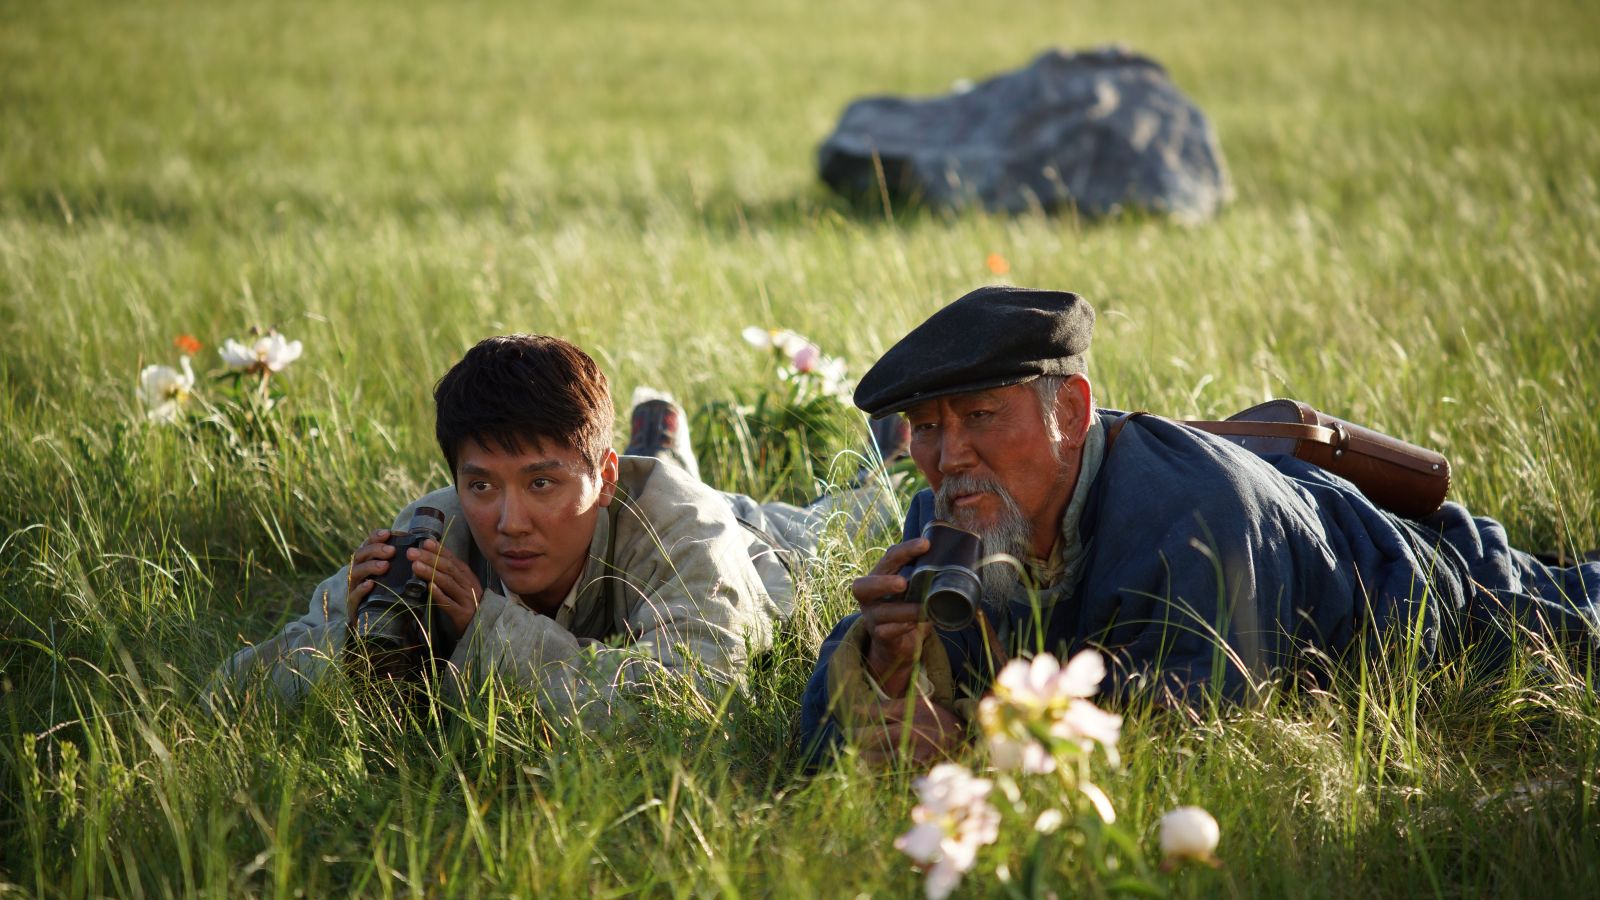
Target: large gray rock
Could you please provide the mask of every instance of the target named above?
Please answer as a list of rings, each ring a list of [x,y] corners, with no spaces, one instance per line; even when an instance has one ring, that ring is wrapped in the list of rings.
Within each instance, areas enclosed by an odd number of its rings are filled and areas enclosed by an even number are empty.
[[[818,148],[820,177],[839,193],[871,200],[881,194],[880,180],[897,201],[913,196],[936,206],[958,209],[975,203],[993,211],[1076,209],[1087,216],[1103,216],[1131,206],[1194,222],[1212,217],[1231,194],[1220,150],[1205,115],[1174,87],[1162,66],[1146,57],[1115,46],[1077,53],[1048,50],[1025,69],[1000,75],[949,95],[924,99],[873,96],[850,103],[834,133]]]

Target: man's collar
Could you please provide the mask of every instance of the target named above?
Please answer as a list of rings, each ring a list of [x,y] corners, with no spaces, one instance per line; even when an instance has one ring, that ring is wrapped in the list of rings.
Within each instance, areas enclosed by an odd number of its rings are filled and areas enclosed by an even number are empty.
[[[1080,466],[1074,491],[1062,516],[1060,534],[1047,559],[1029,559],[1026,564],[1032,582],[1041,587],[1054,586],[1065,581],[1075,581],[1082,566],[1084,547],[1080,530],[1084,513],[1105,455],[1105,429],[1098,416],[1092,416],[1081,453]]]

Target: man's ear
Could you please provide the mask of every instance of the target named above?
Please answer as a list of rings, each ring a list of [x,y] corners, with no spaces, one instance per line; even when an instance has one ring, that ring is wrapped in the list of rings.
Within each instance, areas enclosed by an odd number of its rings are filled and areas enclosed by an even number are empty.
[[[615,495],[619,473],[618,456],[614,449],[608,449],[599,467],[599,475],[601,483],[597,505],[601,507],[608,507],[612,501]]]
[[[1084,444],[1093,414],[1092,386],[1087,376],[1081,373],[1073,373],[1066,378],[1057,394],[1057,418],[1066,446],[1076,448]]]

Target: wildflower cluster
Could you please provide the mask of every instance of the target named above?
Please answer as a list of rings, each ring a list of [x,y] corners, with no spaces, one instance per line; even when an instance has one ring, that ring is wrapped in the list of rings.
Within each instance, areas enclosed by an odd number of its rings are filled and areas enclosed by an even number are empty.
[[[303,349],[301,341],[290,341],[273,329],[252,327],[249,344],[229,337],[217,351],[223,368],[213,376],[217,380],[228,382],[231,392],[264,408],[270,408],[276,400],[271,383],[272,376],[282,371],[301,356]],[[138,394],[145,408],[147,419],[154,422],[175,423],[183,420],[185,407],[196,394],[196,376],[190,360],[203,349],[203,344],[192,335],[182,334],[174,339],[174,344],[181,354],[178,368],[162,365],[148,365],[141,370],[138,380]]]
[[[847,365],[842,359],[825,355],[817,345],[794,331],[786,329],[765,329],[751,325],[742,331],[742,336],[752,346],[771,351],[783,361],[777,372],[781,379],[794,385],[802,391],[808,391],[814,386],[820,394],[834,398],[846,404],[850,403],[853,386],[847,379]]]
[[[1090,854],[1093,866],[1110,874],[1112,847],[1123,848],[1129,868],[1150,877],[1133,839],[1102,840],[1118,828],[1111,798],[1091,781],[1089,763],[1098,749],[1113,767],[1121,765],[1117,750],[1123,719],[1091,702],[1106,674],[1105,663],[1098,652],[1086,649],[1063,666],[1050,654],[1010,661],[996,677],[991,693],[979,702],[978,720],[995,778],[978,777],[962,765],[944,762],[916,783],[919,801],[912,811],[913,828],[895,840],[895,845],[925,871],[924,891],[929,900],[942,900],[957,886],[963,874],[977,867],[980,848],[998,842],[1006,815],[987,800],[996,785],[1010,801],[1010,810],[1029,823],[1024,837],[1035,865],[1046,856],[1045,841],[1068,825],[1104,851]],[[1159,845],[1165,871],[1191,860],[1219,866],[1213,854],[1221,833],[1216,821],[1204,809],[1190,806],[1173,810],[1160,821]],[[1047,808],[1033,816],[1026,807],[1023,788],[1014,775],[1056,777],[1030,787],[1050,798]],[[1001,881],[1010,881],[1010,868],[1002,858],[994,868]],[[1118,878],[1128,884],[1126,871]]]

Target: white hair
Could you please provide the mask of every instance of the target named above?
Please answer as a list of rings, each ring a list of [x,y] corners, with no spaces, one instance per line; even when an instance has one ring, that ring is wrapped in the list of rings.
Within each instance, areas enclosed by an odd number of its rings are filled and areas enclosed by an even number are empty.
[[[1056,407],[1056,400],[1068,377],[1063,375],[1043,375],[1036,378],[1030,383],[1038,400],[1042,422],[1044,426],[1053,458],[1059,463],[1064,461],[1060,444],[1064,436],[1061,429]]]

